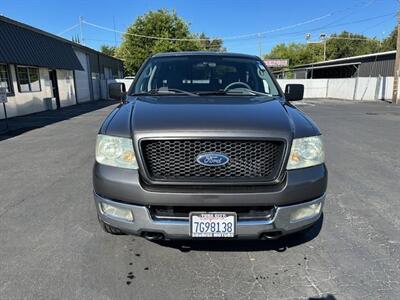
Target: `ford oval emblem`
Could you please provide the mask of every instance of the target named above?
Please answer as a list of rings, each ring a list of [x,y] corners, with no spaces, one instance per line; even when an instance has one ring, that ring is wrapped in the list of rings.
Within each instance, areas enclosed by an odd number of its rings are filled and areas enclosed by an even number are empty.
[[[221,153],[213,153],[209,152],[211,153],[202,153],[197,156],[196,161],[200,164],[206,166],[221,166],[226,165],[229,161],[229,157]]]

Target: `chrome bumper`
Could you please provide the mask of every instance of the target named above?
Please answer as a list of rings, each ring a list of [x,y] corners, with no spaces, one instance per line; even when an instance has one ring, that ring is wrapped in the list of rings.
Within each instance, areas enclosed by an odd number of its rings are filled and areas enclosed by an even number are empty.
[[[189,231],[189,220],[154,220],[151,216],[148,209],[144,206],[140,206],[116,202],[102,197],[94,193],[94,197],[99,217],[102,221],[112,226],[117,228],[126,233],[138,235],[147,232],[152,232],[162,233],[166,239],[191,239]],[[313,200],[294,205],[276,207],[274,215],[270,219],[262,220],[248,220],[242,221],[238,220],[237,225],[237,238],[250,239],[255,239],[260,238],[264,233],[279,232],[283,235],[298,231],[309,226],[318,220],[321,215],[325,198],[325,195]],[[109,204],[113,206],[131,210],[135,219],[132,222],[112,216],[104,214],[101,207],[101,203]],[[302,208],[321,203],[321,208],[318,214],[293,222],[291,219],[291,214]]]

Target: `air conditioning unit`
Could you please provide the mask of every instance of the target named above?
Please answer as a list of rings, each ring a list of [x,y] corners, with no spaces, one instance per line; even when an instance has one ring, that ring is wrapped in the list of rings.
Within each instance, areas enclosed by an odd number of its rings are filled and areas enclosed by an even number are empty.
[[[46,107],[46,110],[55,110],[57,109],[56,98],[54,97],[48,97],[43,99]]]

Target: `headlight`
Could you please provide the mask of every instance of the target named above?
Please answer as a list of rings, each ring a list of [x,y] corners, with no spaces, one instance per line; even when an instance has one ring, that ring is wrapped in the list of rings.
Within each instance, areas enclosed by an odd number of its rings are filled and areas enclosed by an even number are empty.
[[[313,136],[304,138],[294,139],[293,142],[289,159],[287,166],[288,171],[289,170],[310,167],[324,163],[325,157],[323,146],[322,137],[320,136]]]
[[[96,161],[101,164],[117,167],[132,169],[138,169],[138,167],[133,147],[132,140],[129,138],[124,138],[99,134],[97,137],[96,146]]]

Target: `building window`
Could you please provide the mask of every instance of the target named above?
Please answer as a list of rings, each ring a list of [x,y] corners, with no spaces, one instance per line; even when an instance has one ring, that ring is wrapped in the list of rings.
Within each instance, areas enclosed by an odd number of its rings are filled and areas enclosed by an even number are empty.
[[[6,88],[7,92],[8,95],[12,95],[13,93],[12,83],[8,67],[7,65],[0,64],[0,87]]]
[[[40,79],[39,72],[39,68],[31,67],[24,67],[18,66],[17,69],[17,74],[19,90],[21,92],[37,92],[41,91]]]

